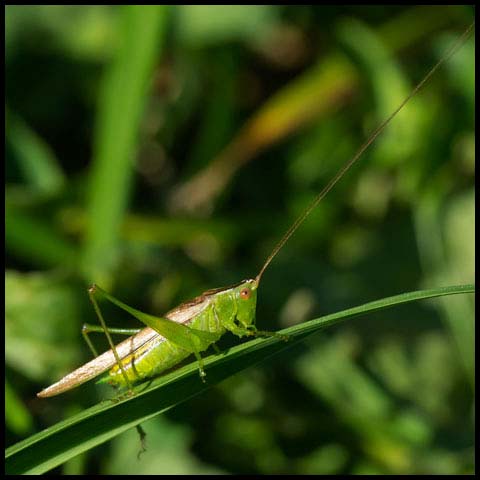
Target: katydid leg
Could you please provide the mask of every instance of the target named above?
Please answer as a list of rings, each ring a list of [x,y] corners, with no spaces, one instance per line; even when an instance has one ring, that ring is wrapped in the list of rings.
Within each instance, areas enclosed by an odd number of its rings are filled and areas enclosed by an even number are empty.
[[[111,337],[98,304],[96,300],[95,295],[97,289],[95,285],[93,285],[89,288],[88,293],[91,301],[94,307],[94,309],[98,317],[104,332],[106,336],[117,363],[121,371],[124,378],[130,394],[133,394],[133,389],[119,356]]]
[[[206,374],[204,370],[204,366],[202,358],[199,352],[197,351],[195,351],[193,352],[197,360],[200,378],[203,383],[206,383],[206,379],[205,381]]]
[[[253,324],[245,326],[239,322],[236,318],[238,309],[236,307],[236,303],[235,298],[231,298],[235,307],[229,319],[223,322],[225,328],[231,332],[235,335],[241,338],[245,336],[262,337],[276,337],[286,341],[288,340],[288,336],[282,335],[274,332],[259,330]],[[218,314],[216,310],[215,306],[213,306],[213,313],[218,321]]]
[[[87,324],[83,324],[81,332],[84,339],[95,357],[97,357],[98,353],[92,343],[87,334],[94,332],[103,333],[105,332],[102,326]],[[107,327],[108,332],[111,334],[120,334],[130,336],[140,332],[141,329],[112,328]]]
[[[146,447],[146,433],[142,427],[139,423],[136,427],[137,432],[139,436],[140,440],[141,447],[137,455],[137,460],[140,460],[141,454],[145,452],[147,450]]]
[[[290,339],[287,335],[283,335],[276,332],[274,332],[259,330],[253,325],[249,326],[249,328],[253,333],[251,334],[256,337],[276,337],[282,340],[287,341]]]

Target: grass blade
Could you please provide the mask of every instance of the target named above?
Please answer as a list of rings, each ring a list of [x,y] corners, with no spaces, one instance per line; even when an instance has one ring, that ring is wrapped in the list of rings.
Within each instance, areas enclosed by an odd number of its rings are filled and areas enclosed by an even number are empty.
[[[128,201],[134,164],[133,160],[142,110],[145,103],[153,68],[158,59],[162,36],[167,15],[167,6],[125,6],[122,14],[122,44],[115,59],[106,74],[100,99],[100,106],[93,168],[90,181],[89,220],[84,256],[84,270],[89,280],[93,278],[102,285],[109,285],[111,272],[114,266],[116,247],[122,218]]]
[[[222,354],[209,356],[204,361],[207,373],[208,385],[203,384],[199,379],[196,361],[167,375],[136,387],[136,396],[114,403],[108,400],[100,403],[80,413],[22,441],[6,450],[6,472],[10,474],[41,474],[63,463],[76,455],[104,442],[136,425],[169,409],[230,376],[281,351],[294,345],[308,336],[328,326],[350,318],[406,303],[434,297],[475,292],[474,285],[461,285],[411,292],[385,298],[316,319],[285,329],[279,332],[290,336],[290,342],[285,342],[276,338],[256,339],[230,349]]]

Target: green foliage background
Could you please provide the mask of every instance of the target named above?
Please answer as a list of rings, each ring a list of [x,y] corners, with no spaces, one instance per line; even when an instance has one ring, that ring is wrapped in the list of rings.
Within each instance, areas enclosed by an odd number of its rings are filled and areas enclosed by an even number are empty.
[[[466,6],[404,7],[225,6],[200,7],[12,6],[6,7],[6,421],[8,446],[112,394],[91,382],[56,399],[40,400],[34,394],[90,358],[79,331],[83,322],[97,322],[85,290],[94,281],[126,302],[145,311],[160,314],[207,289],[227,285],[255,275],[276,241],[368,134],[395,107],[472,20],[473,10]],[[467,294],[403,306],[330,328],[289,351],[229,379],[143,425],[148,434],[148,451],[137,462],[138,440],[134,429],[77,457],[55,470],[59,473],[145,474],[152,473],[433,473],[473,473],[473,298]],[[275,330],[376,299],[415,289],[474,282],[474,40],[470,39],[431,81],[317,209],[266,271],[259,293],[257,320],[260,329]],[[101,304],[111,326],[137,325],[117,309]],[[239,341],[227,335],[219,346],[225,349]]]

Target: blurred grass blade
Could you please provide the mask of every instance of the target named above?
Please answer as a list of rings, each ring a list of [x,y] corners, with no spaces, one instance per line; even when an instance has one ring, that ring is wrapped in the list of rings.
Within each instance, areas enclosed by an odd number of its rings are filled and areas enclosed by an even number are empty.
[[[410,82],[401,66],[380,36],[365,23],[352,18],[346,18],[336,26],[337,34],[341,41],[357,60],[356,62],[364,69],[372,90],[376,112],[376,119],[373,123],[379,123],[391,113],[406,97],[414,86]],[[380,136],[372,149],[376,163],[387,165],[391,167],[395,164],[405,164],[405,159],[412,156],[424,135],[420,124],[421,116],[419,110],[420,106],[418,100],[406,106],[395,118],[395,128],[388,129]],[[374,129],[373,124],[369,129]]]
[[[6,426],[18,435],[24,435],[32,431],[34,422],[31,414],[17,394],[8,380],[6,378],[5,383],[5,412],[9,412],[5,417]]]
[[[158,62],[167,15],[167,6],[127,6],[122,9],[121,44],[114,60],[106,73],[100,97],[97,131],[90,185],[88,210],[89,220],[86,239],[83,269],[89,281],[93,279],[102,284],[108,285],[115,261],[115,249],[118,238],[121,221],[128,201],[139,122],[145,102],[154,66]]]
[[[328,326],[358,315],[362,315],[404,303],[441,296],[474,292],[474,285],[459,285],[407,293],[372,302],[319,318],[286,329],[279,332],[290,336],[288,343],[277,338],[257,339],[232,348],[220,355],[211,355],[204,360],[207,373],[208,386],[199,380],[196,361],[165,376],[135,387],[137,395],[116,403],[104,401],[23,441],[16,444],[6,450],[6,473],[11,474],[41,474],[65,462],[75,456],[102,443],[136,425],[169,409],[230,376],[281,351],[291,347],[309,335]],[[136,454],[132,451],[132,460]]]
[[[230,41],[250,41],[262,35],[266,29],[274,23],[278,16],[278,11],[274,5],[215,5],[215,15],[212,14],[212,7],[208,5],[178,5],[176,12],[176,19],[177,25],[176,34],[182,44],[198,49],[206,45],[212,45]]]
[[[11,147],[14,153],[20,169],[26,181],[33,189],[43,194],[49,195],[57,193],[63,186],[65,182],[65,178],[60,166],[53,152],[47,144],[21,119],[7,110],[6,133],[6,140]]]
[[[474,205],[474,190],[462,197],[456,196],[451,200],[447,210],[443,210],[438,182],[431,180],[430,187],[418,200],[415,212],[415,231],[417,239],[420,260],[426,275],[426,280],[429,284],[436,283],[446,278],[456,278],[468,272],[468,278],[473,278],[475,274],[474,269],[475,260],[474,241],[475,234]],[[440,302],[438,306],[441,313],[457,346],[462,362],[472,387],[475,383],[474,344],[475,331],[474,316],[474,303],[467,298],[458,298],[450,302]]]
[[[11,208],[7,204],[5,218],[5,233],[6,249],[8,253],[19,259],[30,262],[37,267],[56,267],[60,265],[64,268],[74,267],[76,262],[76,250],[74,246],[56,232],[54,228],[50,226],[41,220],[26,213],[21,213],[19,210]]]

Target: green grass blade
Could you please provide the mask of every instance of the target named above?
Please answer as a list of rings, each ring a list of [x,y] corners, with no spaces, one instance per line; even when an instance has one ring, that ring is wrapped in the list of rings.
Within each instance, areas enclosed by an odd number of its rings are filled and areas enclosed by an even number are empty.
[[[168,10],[166,6],[150,6],[126,6],[122,12],[121,45],[114,60],[106,73],[100,100],[94,158],[90,182],[90,194],[88,210],[89,218],[84,256],[84,270],[87,277],[103,285],[110,285],[120,227],[129,196],[134,163],[133,159],[137,142],[137,137],[141,115],[149,88],[153,69],[159,57]]]
[[[204,360],[208,384],[203,384],[199,379],[196,361],[176,371],[135,388],[137,395],[116,403],[107,400],[20,442],[6,450],[6,472],[10,474],[41,474],[63,463],[73,457],[89,449],[106,441],[132,427],[169,409],[228,377],[285,349],[289,348],[310,335],[328,326],[358,315],[363,315],[386,308],[423,299],[456,294],[474,293],[474,285],[460,285],[406,293],[382,299],[306,322],[280,331],[291,338],[287,343],[277,338],[256,339],[230,349],[224,353],[208,357]]]
[[[50,146],[24,122],[21,118],[7,110],[6,133],[7,142],[16,154],[16,158],[26,184],[33,190],[47,196],[56,194],[65,184],[66,180],[61,167]]]

